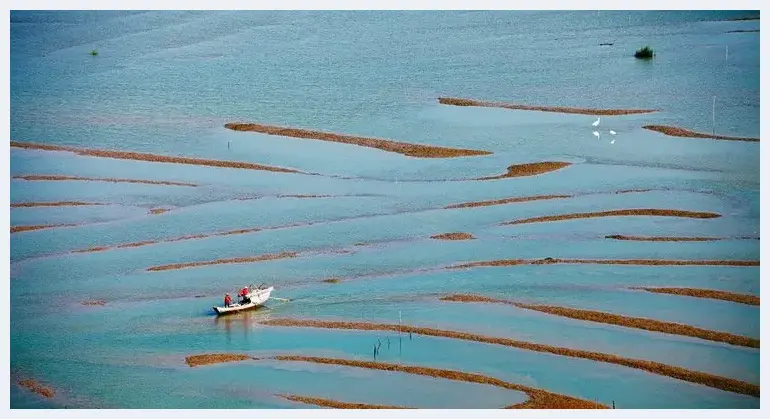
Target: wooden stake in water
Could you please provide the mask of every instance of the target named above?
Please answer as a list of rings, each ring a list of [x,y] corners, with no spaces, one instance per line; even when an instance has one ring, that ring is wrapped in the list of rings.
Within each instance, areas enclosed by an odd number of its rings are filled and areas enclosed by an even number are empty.
[[[401,312],[399,309],[399,356],[401,356],[402,342],[401,336],[402,324],[402,319]]]
[[[713,97],[712,114],[712,135],[716,134],[715,133],[715,110],[716,96]]]

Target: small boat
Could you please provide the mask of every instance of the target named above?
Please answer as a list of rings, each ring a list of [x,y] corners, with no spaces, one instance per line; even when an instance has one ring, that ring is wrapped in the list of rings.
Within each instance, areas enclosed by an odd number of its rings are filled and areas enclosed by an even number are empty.
[[[234,303],[227,307],[223,306],[214,306],[213,309],[218,315],[232,313],[250,309],[262,306],[270,297],[271,292],[274,290],[274,287],[264,287],[265,283],[259,286],[260,287],[249,286],[249,292],[247,295],[249,301],[246,303]]]

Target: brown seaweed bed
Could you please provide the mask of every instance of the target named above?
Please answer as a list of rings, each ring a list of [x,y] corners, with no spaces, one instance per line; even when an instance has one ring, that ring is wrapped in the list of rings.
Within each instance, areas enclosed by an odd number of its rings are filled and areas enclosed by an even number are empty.
[[[227,123],[225,127],[232,130],[254,132],[272,135],[349,144],[379,149],[385,151],[397,153],[411,157],[432,158],[447,158],[469,156],[488,155],[493,153],[488,151],[450,148],[430,145],[416,144],[383,139],[340,134],[311,130],[252,123]]]
[[[463,232],[449,232],[451,233],[446,233],[430,236],[431,239],[442,240],[472,240],[476,238],[472,234]]]
[[[609,324],[669,334],[693,337],[713,341],[754,348],[760,348],[760,340],[744,336],[736,335],[729,333],[704,329],[688,325],[651,319],[626,316],[597,311],[545,305],[528,304],[512,301],[492,298],[476,295],[457,294],[440,298],[442,301],[498,303],[506,304],[525,309],[532,310],[553,315],[591,322]]]
[[[197,184],[180,182],[149,180],[128,179],[122,178],[99,178],[75,176],[51,175],[19,175],[12,178],[30,181],[90,181],[116,183],[152,184],[153,185],[180,186],[197,187]]]
[[[281,253],[267,254],[256,256],[242,257],[204,261],[180,263],[154,266],[145,269],[148,271],[159,271],[179,269],[220,264],[248,263],[266,261],[287,258],[293,258],[297,256],[297,252],[279,252]]]
[[[736,137],[710,134],[697,132],[683,128],[663,125],[645,125],[643,128],[671,136],[690,138],[695,138],[712,139],[723,140],[742,141],[757,142],[761,140],[759,138],[745,137]]]
[[[530,398],[526,401],[506,408],[541,409],[598,409],[607,408],[607,406],[597,403],[518,384],[511,383],[495,378],[476,373],[409,365],[335,358],[314,357],[309,356],[284,355],[275,357],[276,360],[283,361],[305,362],[332,365],[336,365],[385,371],[394,371],[417,375],[440,378],[457,381],[490,385],[502,388],[526,393]]]
[[[186,356],[185,361],[188,366],[192,367],[228,362],[234,362],[252,359],[257,359],[250,356],[242,354],[215,353],[217,354],[205,354]]]
[[[571,163],[565,162],[538,162],[534,163],[518,164],[509,166],[506,173],[500,175],[478,178],[475,180],[495,180],[509,178],[538,175],[558,170],[571,165]]]
[[[45,229],[48,229],[64,227],[70,227],[77,226],[77,224],[69,223],[63,224],[56,224],[34,225],[12,226],[10,228],[10,233],[15,233]]]
[[[72,253],[88,253],[123,248],[130,248],[162,243],[166,243],[212,237],[230,235],[243,234],[261,231],[263,230],[260,228],[250,228],[205,234],[199,234],[183,236],[162,240],[148,240],[144,241],[127,243],[114,246],[97,246],[89,248],[77,250],[73,250]]]
[[[741,260],[676,260],[654,259],[562,259],[549,257],[542,259],[507,259],[471,262],[449,266],[447,269],[458,269],[480,267],[491,267],[525,265],[566,264],[589,264],[612,265],[632,265],[655,266],[759,266],[761,261]]]
[[[610,239],[628,241],[664,241],[669,242],[673,241],[678,242],[688,242],[715,241],[724,240],[723,238],[713,237],[678,237],[656,236],[638,236],[616,235],[608,235],[604,238]]]
[[[760,306],[760,297],[752,295],[735,293],[731,292],[707,289],[687,288],[663,287],[633,287],[632,289],[644,290],[650,292],[686,296],[698,298],[702,298],[715,299],[740,303],[750,305]]]
[[[50,151],[62,151],[69,152],[84,156],[155,162],[229,168],[270,171],[274,172],[307,174],[297,170],[245,162],[227,161],[175,156],[169,156],[125,151],[90,149],[85,149],[73,147],[11,141],[9,146],[20,148]]]
[[[634,114],[650,113],[658,111],[653,109],[601,109],[572,107],[527,105],[496,102],[483,101],[471,99],[444,97],[438,97],[439,104],[459,106],[490,107],[519,110],[540,111],[562,113],[602,116],[625,115]]]
[[[48,387],[42,385],[31,379],[23,379],[18,381],[19,385],[33,392],[41,395],[47,398],[51,398],[55,395],[55,391]]]
[[[465,332],[438,329],[406,325],[357,322],[331,321],[301,319],[279,318],[260,322],[265,325],[285,327],[303,327],[354,330],[406,332],[422,335],[448,338],[492,344],[539,352],[609,363],[642,370],[656,374],[670,377],[727,391],[759,397],[760,390],[758,385],[734,379],[647,360],[636,359],[598,352],[554,346],[505,338],[484,336]]]
[[[99,300],[85,300],[80,302],[81,305],[90,306],[103,306],[107,303],[105,301]]]
[[[572,198],[574,195],[542,195],[538,196],[516,197],[493,200],[481,201],[467,202],[458,204],[454,204],[443,207],[447,209],[468,208],[473,207],[480,207],[525,202],[541,200],[545,200],[565,198]]]
[[[594,212],[562,214],[529,218],[506,222],[501,223],[500,225],[512,225],[529,223],[559,221],[563,220],[580,219],[603,217],[626,216],[661,216],[674,217],[697,218],[704,219],[722,217],[718,214],[709,212],[700,212],[669,209],[625,209],[621,210],[613,210]]]
[[[492,200],[476,201],[448,205],[443,208],[447,209],[452,209],[490,206],[497,205],[501,205],[542,200],[574,198],[581,195],[602,194],[609,193],[614,194],[638,193],[651,191],[654,189],[629,189],[627,190],[620,190],[612,192],[604,192],[573,194],[562,194],[542,195],[515,197],[505,198]]]
[[[77,201],[59,201],[57,202],[29,202],[11,203],[9,207],[16,208],[39,207],[47,207],[70,206],[91,206],[106,205],[101,203],[93,203]]]
[[[412,409],[414,408],[388,405],[380,405],[360,403],[343,402],[339,401],[321,398],[293,395],[277,395],[287,400],[306,404],[339,409]]]

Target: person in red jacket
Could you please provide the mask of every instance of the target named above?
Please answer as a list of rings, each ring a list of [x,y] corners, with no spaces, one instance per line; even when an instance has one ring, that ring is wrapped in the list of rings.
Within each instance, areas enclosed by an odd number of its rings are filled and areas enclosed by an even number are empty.
[[[224,305],[225,307],[229,307],[231,305],[232,301],[231,297],[230,297],[229,293],[226,293],[224,300]]]
[[[241,303],[244,304],[248,303],[249,301],[248,297],[249,291],[247,286],[244,286],[240,291],[239,295],[241,298]]]

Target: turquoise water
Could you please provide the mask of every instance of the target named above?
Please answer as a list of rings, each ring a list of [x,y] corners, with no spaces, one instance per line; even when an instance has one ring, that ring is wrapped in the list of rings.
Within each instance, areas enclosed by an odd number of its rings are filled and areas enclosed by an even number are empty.
[[[11,225],[74,223],[78,226],[11,234],[11,408],[304,408],[279,396],[291,394],[353,402],[431,408],[497,408],[526,400],[526,394],[490,386],[398,373],[265,359],[193,368],[183,363],[186,355],[221,352],[247,353],[257,357],[291,354],[370,360],[378,338],[383,345],[377,360],[472,372],[623,408],[759,408],[759,399],[610,364],[446,338],[401,336],[393,333],[268,327],[261,320],[288,317],[396,323],[434,327],[646,359],[759,384],[759,350],[696,339],[561,318],[508,306],[442,302],[441,295],[464,293],[658,319],[759,338],[759,307],[721,301],[650,293],[629,287],[662,286],[705,288],[759,295],[759,267],[705,266],[540,265],[446,270],[447,266],[481,260],[529,258],[759,260],[759,144],[669,137],[640,128],[646,124],[666,124],[725,135],[759,137],[759,33],[727,31],[759,29],[759,20],[728,21],[752,12],[86,12],[11,12],[11,140],[252,162],[296,169],[316,176],[89,157],[59,152],[11,149],[10,176],[57,175],[189,182],[198,187],[99,182],[10,180],[11,202],[84,201],[106,206],[11,208]],[[235,121],[267,123],[493,152],[490,156],[422,160],[359,146],[229,131],[223,124]],[[439,105],[439,95],[538,105],[660,109],[652,114],[604,117],[595,138],[590,116]],[[503,226],[499,223],[532,217],[628,208],[666,208],[720,213],[720,218],[616,217]],[[210,310],[225,293],[250,282],[274,284],[276,300],[253,312],[217,319]],[[151,266],[284,252],[298,252],[297,258],[151,272]],[[489,181],[469,180],[504,173],[508,165],[539,161],[567,161],[573,165],[544,175]],[[569,194],[575,197],[474,208],[444,209],[448,204],[546,194]],[[726,239],[712,242],[637,242],[605,239],[614,234],[645,236],[706,236]],[[14,384],[29,377],[57,391],[47,400]],[[476,241],[435,241],[429,236],[454,231],[471,232]],[[157,244],[86,253],[72,251],[141,241]],[[633,59],[632,51],[647,44],[658,54],[651,63]],[[178,241],[174,238],[254,228],[262,231]],[[82,306],[80,300],[103,299],[105,306]],[[157,216],[147,212],[156,206],[172,209]],[[319,282],[330,277],[343,278],[339,284]]]

